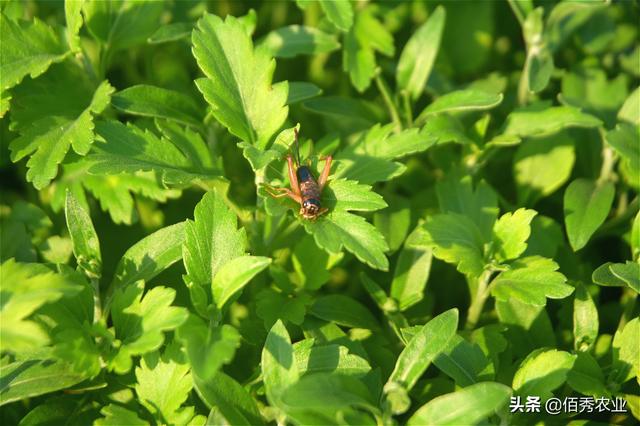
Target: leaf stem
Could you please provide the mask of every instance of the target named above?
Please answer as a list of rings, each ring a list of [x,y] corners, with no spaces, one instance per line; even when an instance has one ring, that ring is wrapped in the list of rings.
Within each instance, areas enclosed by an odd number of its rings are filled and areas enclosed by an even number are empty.
[[[99,322],[102,318],[102,304],[100,295],[99,280],[98,278],[92,277],[90,279],[93,290],[94,309],[93,322],[95,324]]]
[[[633,314],[637,300],[637,296],[634,291],[628,288],[624,288],[621,301],[623,307],[623,311],[617,328],[617,332],[621,332],[624,328],[628,321],[633,318]]]
[[[394,130],[399,133],[402,129],[402,126],[397,109],[389,93],[389,90],[386,84],[382,78],[380,69],[378,68],[376,71],[375,79],[376,85],[383,99],[393,123],[394,123]]]
[[[598,180],[598,184],[601,184],[611,179],[611,176],[615,162],[615,156],[613,151],[611,147],[607,146],[605,142],[602,151],[603,161],[600,173]]]
[[[413,119],[413,115],[410,101],[410,97],[408,93],[409,92],[403,91],[401,95],[403,102],[405,117],[408,127],[413,127],[414,124]]]
[[[473,330],[477,325],[485,303],[490,293],[490,287],[489,283],[493,274],[493,270],[489,269],[484,271],[477,281],[477,287],[475,297],[472,295],[472,300],[468,310],[467,320],[465,326],[466,330]]]

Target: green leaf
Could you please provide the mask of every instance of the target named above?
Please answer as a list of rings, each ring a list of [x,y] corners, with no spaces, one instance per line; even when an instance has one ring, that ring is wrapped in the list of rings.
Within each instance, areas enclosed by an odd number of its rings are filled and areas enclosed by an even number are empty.
[[[577,108],[569,106],[558,106],[554,107],[541,103],[529,107],[515,110],[508,115],[502,129],[502,134],[522,138],[536,136],[546,136],[554,134],[564,129],[576,127],[589,128],[597,127],[603,124],[600,120],[593,116],[582,112]]]
[[[136,380],[135,391],[139,401],[153,416],[159,423],[166,422],[172,424],[186,424],[185,420],[190,420],[194,414],[194,407],[180,408],[186,402],[193,385],[189,366],[178,345],[173,344],[166,347],[161,357],[157,351],[146,355],[140,361],[140,366],[135,369]]]
[[[323,93],[322,89],[315,85],[311,83],[307,82],[303,82],[289,81],[289,90],[287,99],[286,104],[289,105],[295,104],[305,100],[311,99],[321,95]]]
[[[608,144],[613,147],[616,152],[622,157],[631,163],[635,169],[640,168],[640,148],[637,143],[637,141],[640,136],[640,126],[626,123],[619,123],[614,130],[609,130],[606,134],[605,139]]]
[[[609,265],[609,268],[613,275],[626,283],[629,288],[633,289],[636,293],[640,293],[640,264],[633,262],[628,261],[624,264],[618,263]]]
[[[520,395],[535,395],[539,396],[544,400],[551,396],[551,392],[565,383],[568,373],[572,368],[576,358],[576,355],[554,349],[541,349],[533,352],[521,363],[514,376],[512,386],[515,392]]]
[[[161,16],[164,10],[164,3],[151,0],[124,0],[122,1],[89,1],[84,4],[83,10],[87,28],[93,37],[105,44],[111,53],[137,45],[146,43],[148,37],[152,35],[160,25]]]
[[[360,41],[356,34],[358,23],[358,19],[356,19],[356,25],[346,34],[344,43],[343,56],[343,70],[349,72],[350,79],[354,87],[361,93],[365,91],[370,85],[373,78],[376,72],[376,68],[375,55],[373,49]]]
[[[0,406],[13,402],[68,388],[84,380],[87,376],[73,371],[70,365],[59,361],[30,359],[29,360],[19,361],[3,365],[0,374]],[[3,345],[12,345],[11,341],[5,340],[3,335]]]
[[[569,179],[575,160],[575,149],[572,140],[564,132],[557,135],[542,139],[529,140],[520,145],[515,153],[513,168],[518,190],[517,196],[519,204],[523,205],[533,202],[554,192],[559,188]]]
[[[95,420],[95,424],[98,426],[119,426],[123,425],[140,426],[146,426],[150,424],[147,421],[140,419],[135,412],[117,404],[112,403],[105,406],[99,411],[104,417]]]
[[[254,277],[268,266],[273,261],[267,257],[245,255],[230,260],[223,264],[214,276],[211,287],[214,301],[219,309],[223,308],[229,299],[251,281]]]
[[[421,244],[422,234],[424,231],[421,227],[417,227],[409,236],[405,242],[404,246],[399,255],[390,289],[390,294],[398,303],[400,310],[403,311],[419,302],[423,299],[426,285],[430,274],[432,259],[432,250]]]
[[[507,403],[512,393],[511,388],[502,384],[493,382],[485,382],[475,384],[460,390],[436,397],[418,409],[409,420],[407,424],[411,426],[426,425],[449,425],[476,424],[486,419],[494,413],[499,412]]]
[[[546,305],[546,298],[561,299],[566,297],[572,293],[574,288],[566,283],[566,278],[562,273],[557,272],[558,266],[553,260],[536,256],[532,256],[514,262],[511,269],[500,273],[491,284],[492,289],[491,293],[498,300],[505,301],[514,298],[527,304],[542,306]]]
[[[445,8],[441,6],[435,9],[427,21],[414,33],[405,46],[400,56],[396,72],[396,78],[399,88],[409,93],[414,100],[418,98],[423,91],[429,76],[439,49],[445,22],[446,12]]]
[[[88,159],[92,164],[89,171],[95,174],[117,174],[122,173],[133,174],[139,171],[152,171],[158,174],[164,184],[188,184],[196,180],[205,181],[217,178],[218,170],[204,169],[192,163],[177,145],[166,139],[157,136],[149,130],[144,131],[132,124],[125,125],[117,121],[106,121],[96,123],[96,131],[102,140],[96,142]]]
[[[214,377],[224,364],[231,362],[236,350],[239,346],[241,337],[237,330],[233,327],[229,325],[215,326],[208,326],[201,318],[191,314],[188,319],[177,329],[177,336],[186,348],[187,353],[191,366],[195,375],[202,380],[207,381]]]
[[[350,0],[336,0],[334,1],[321,1],[320,5],[327,19],[337,28],[342,31],[348,31],[353,24],[353,9]]]
[[[596,360],[587,352],[579,352],[571,370],[567,374],[567,383],[575,390],[585,395],[593,396],[595,398],[606,396],[610,396],[610,392],[606,389],[604,375]]]
[[[181,259],[181,247],[185,237],[185,222],[179,223],[162,228],[139,241],[127,250],[118,263],[112,284],[119,288],[123,288],[140,280],[148,281],[176,262]]]
[[[265,48],[274,56],[288,58],[300,55],[310,55],[330,52],[339,48],[340,44],[334,36],[313,27],[296,25],[287,26],[279,28],[268,33],[259,45]]]
[[[396,362],[395,367],[384,388],[387,398],[391,403],[393,413],[401,413],[407,410],[408,406],[406,400],[399,404],[395,399],[397,394],[410,391],[436,356],[446,349],[449,342],[455,335],[458,323],[458,309],[451,309],[434,318],[417,331],[400,354]]]
[[[64,4],[66,24],[66,34],[67,42],[71,50],[75,52],[80,51],[80,41],[79,32],[83,24],[82,9],[84,4],[84,0],[65,0]]]
[[[182,153],[197,170],[202,171],[216,169],[215,161],[209,148],[199,133],[193,130],[189,127],[183,127],[176,122],[161,120],[155,120],[156,126],[165,138],[171,141]]]
[[[282,399],[284,394],[288,388],[298,381],[299,375],[294,354],[294,352],[288,332],[282,321],[278,320],[273,326],[269,332],[262,353],[261,363],[262,373],[267,399],[273,405],[282,409],[286,407]]]
[[[382,196],[373,191],[370,185],[361,184],[353,180],[341,179],[334,179],[326,186],[322,195],[323,207],[324,205],[332,211],[342,210],[343,211],[373,211],[385,208],[387,205]]]
[[[345,416],[356,408],[368,411],[377,411],[373,405],[371,396],[366,386],[355,377],[326,373],[317,373],[303,377],[284,392],[283,399],[287,415],[300,424],[340,424],[341,414]],[[371,424],[372,419],[368,418],[369,421],[363,424]]]
[[[91,277],[101,277],[102,261],[99,240],[89,214],[80,204],[71,192],[67,191],[65,210],[66,223],[73,246],[73,251],[77,264]]]
[[[292,261],[294,269],[301,280],[301,284],[305,289],[314,290],[319,288],[331,278],[329,271],[330,267],[330,255],[316,245],[312,236],[306,235],[296,244],[293,250]]]
[[[362,217],[340,210],[336,210],[325,215],[317,221],[305,221],[303,224],[306,231],[313,236],[318,246],[330,253],[340,253],[343,247],[352,253],[361,261],[376,269],[388,270],[388,260],[384,254],[388,247],[384,238],[377,229]]]
[[[584,247],[588,242],[590,238],[606,219],[609,213],[615,194],[615,189],[613,183],[609,182],[600,183],[589,179],[576,179],[566,188],[564,196],[564,210],[565,224],[568,238],[572,248],[576,251]]]
[[[608,380],[616,383],[620,385],[633,378],[638,378],[640,375],[640,319],[637,317],[627,323],[621,331],[617,331],[614,337],[612,345],[613,360]]]
[[[359,129],[363,130],[368,129],[384,117],[382,110],[378,105],[363,100],[339,96],[324,96],[307,101],[303,103],[304,108],[310,111],[330,118],[338,123],[344,123],[347,127]]]
[[[245,228],[238,229],[238,218],[225,203],[223,198],[218,192],[214,191],[205,194],[194,210],[194,221],[187,220],[185,226],[185,241],[182,249],[185,268],[191,281],[200,286],[210,287],[213,280],[223,266],[231,260],[244,255],[247,243]]]
[[[36,310],[45,304],[57,301],[63,297],[68,297],[78,293],[83,288],[67,276],[53,272],[45,266],[40,264],[28,264],[18,263],[11,258],[0,265],[0,275],[2,279],[2,304],[0,308],[0,338],[3,344],[3,352],[19,353],[48,345],[49,337],[41,325],[28,319]]]
[[[253,49],[253,43],[239,20],[229,15],[224,21],[215,15],[205,14],[198,22],[197,27],[192,36],[193,52],[199,66],[208,78],[196,80],[197,86],[213,109],[211,114],[235,136],[262,149],[266,148],[271,137],[283,125],[289,110],[285,105],[288,89],[286,83],[272,86],[272,78],[275,67],[275,62],[265,49]]]
[[[194,385],[201,399],[206,403],[208,407],[216,407],[230,425],[242,425],[251,426],[265,424],[261,416],[256,402],[246,389],[231,377],[219,371],[214,377],[208,380],[203,380],[194,375]]]
[[[355,300],[347,296],[335,294],[318,297],[309,312],[317,317],[346,327],[355,328],[363,328],[373,330],[379,330],[380,326],[369,310],[364,306]]]
[[[443,113],[451,113],[477,111],[481,111],[491,109],[499,105],[504,98],[502,94],[498,94],[486,92],[474,89],[465,89],[448,93],[441,96],[435,100],[426,108],[421,112],[416,121],[420,121],[431,115]]]
[[[188,124],[196,126],[200,125],[203,119],[202,108],[190,97],[180,92],[159,87],[141,84],[133,86],[127,88],[114,94],[111,101],[112,106],[125,113],[135,115],[160,118],[176,121],[183,124]]]
[[[627,98],[622,106],[618,112],[617,116],[618,120],[626,122],[637,125],[640,125],[640,87],[637,87]]]
[[[187,39],[191,35],[193,28],[193,24],[186,22],[175,22],[159,27],[147,40],[149,44],[158,44]]]
[[[278,319],[300,325],[303,323],[306,312],[306,308],[312,301],[311,295],[299,294],[295,296],[288,296],[270,289],[265,289],[257,294],[257,304],[256,315],[263,320],[265,329],[271,328]]]
[[[2,76],[1,93],[18,84],[28,74],[34,79],[46,71],[52,63],[63,61],[69,53],[58,36],[55,30],[36,18],[29,22],[24,21],[14,22],[2,13],[0,17],[0,37],[3,41],[3,47],[0,57],[0,72]]]
[[[480,276],[485,266],[483,254],[483,239],[478,228],[469,217],[454,213],[447,213],[429,216],[423,226],[424,230],[422,244],[432,248],[434,256],[448,263],[454,264],[461,273],[474,277]]]
[[[478,182],[474,189],[471,177],[457,172],[452,172],[442,180],[436,184],[436,189],[440,210],[444,213],[456,213],[465,216],[473,221],[478,228],[482,236],[482,240],[487,242],[491,240],[493,235],[493,227],[499,212],[498,205],[498,198],[496,192],[484,181]]]
[[[70,147],[78,154],[87,155],[94,141],[93,124],[93,116],[101,113],[108,106],[113,88],[108,82],[104,80],[96,90],[88,105],[83,109],[70,116],[61,115],[47,116],[38,120],[18,138],[12,141],[10,145],[12,162],[16,162],[31,154],[28,163],[27,180],[33,183],[37,189],[41,189],[48,185],[58,172],[58,166],[64,159]]]
[[[117,290],[114,295],[111,311],[111,316],[116,336],[123,344],[109,366],[119,374],[128,372],[132,366],[132,356],[144,354],[160,348],[164,341],[164,332],[173,330],[179,326],[187,320],[188,314],[186,308],[171,306],[176,294],[174,289],[159,286],[151,289],[143,296],[144,282],[140,281]]]
[[[480,381],[482,371],[491,363],[477,344],[468,342],[463,338],[455,334],[450,341],[446,349],[437,356],[433,361],[436,367],[455,380],[456,384],[463,387],[472,385]]]
[[[308,374],[313,374],[321,372],[331,372],[335,374],[346,375],[351,375],[359,377],[365,376],[372,369],[367,360],[355,354],[349,353],[349,349],[345,346],[333,344],[318,346],[313,346],[314,339],[308,339],[294,345],[294,352],[298,371],[301,376]]]
[[[399,249],[406,237],[411,223],[411,217],[410,204],[407,198],[392,194],[385,194],[389,203],[389,207],[374,214],[373,222],[375,226],[384,236],[389,246],[390,253],[392,253]]]
[[[531,228],[530,224],[537,212],[533,210],[521,208],[512,213],[506,213],[498,219],[494,225],[494,236],[493,240],[496,259],[500,262],[517,258],[528,248],[526,243],[531,233]]]
[[[574,297],[573,316],[574,350],[583,352],[587,351],[594,345],[598,335],[599,324],[598,311],[594,302],[586,287],[582,283],[577,283]]]
[[[523,357],[529,354],[530,351],[539,347],[550,347],[556,345],[556,341],[550,318],[544,306],[539,306],[533,305],[523,302],[516,298],[513,298],[506,301],[496,300],[495,304],[496,308],[496,312],[501,323],[508,327],[504,335],[509,341],[514,343],[509,347],[516,356]]]

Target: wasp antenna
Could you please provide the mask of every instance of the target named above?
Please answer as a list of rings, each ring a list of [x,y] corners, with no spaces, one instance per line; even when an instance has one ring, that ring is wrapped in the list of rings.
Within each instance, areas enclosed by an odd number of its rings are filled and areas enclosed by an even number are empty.
[[[301,164],[300,157],[299,146],[298,129],[296,128],[294,128],[294,136],[296,148],[296,155],[297,165],[299,168]]]

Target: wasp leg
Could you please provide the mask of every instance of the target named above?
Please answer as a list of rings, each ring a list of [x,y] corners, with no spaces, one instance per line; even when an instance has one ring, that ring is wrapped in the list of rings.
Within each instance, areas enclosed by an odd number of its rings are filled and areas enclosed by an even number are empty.
[[[330,172],[332,160],[332,156],[328,156],[324,158],[325,164],[322,172],[319,178],[318,183],[321,192],[326,183]]]
[[[297,203],[300,204],[302,203],[301,196],[291,191],[290,189],[286,188],[273,187],[265,184],[264,187],[268,194],[275,198],[289,197]]]

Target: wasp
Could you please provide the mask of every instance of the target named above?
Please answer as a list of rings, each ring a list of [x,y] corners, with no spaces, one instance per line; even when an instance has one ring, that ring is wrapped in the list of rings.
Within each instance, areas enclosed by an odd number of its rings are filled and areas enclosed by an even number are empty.
[[[325,162],[323,170],[318,180],[315,179],[309,167],[305,165],[301,165],[300,159],[298,135],[297,129],[294,129],[296,152],[295,164],[291,154],[288,154],[286,158],[288,166],[288,176],[291,189],[275,187],[265,184],[265,188],[269,194],[275,198],[289,197],[300,205],[299,214],[304,218],[310,220],[315,220],[329,210],[322,207],[320,197],[329,175],[332,161],[332,155],[322,158]]]

